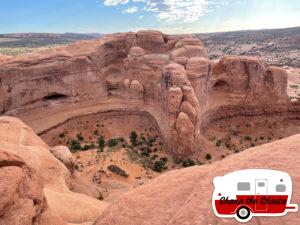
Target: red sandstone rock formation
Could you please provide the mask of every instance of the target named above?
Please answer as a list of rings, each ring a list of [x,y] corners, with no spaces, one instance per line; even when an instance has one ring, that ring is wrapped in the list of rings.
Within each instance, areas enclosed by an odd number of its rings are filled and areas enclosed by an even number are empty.
[[[77,223],[90,222],[94,221],[106,206],[106,204],[88,196],[70,191],[70,187],[72,183],[72,178],[71,174],[62,162],[70,166],[69,154],[56,147],[54,153],[61,161],[52,155],[48,146],[27,126],[18,119],[10,117],[0,117],[0,215],[0,224],[3,225],[34,225],[38,224],[45,225],[63,225],[67,223]]]
[[[281,170],[289,173],[293,180],[293,189],[292,202],[300,205],[300,157],[299,153],[300,145],[300,135],[296,135],[285,139],[253,148],[241,153],[233,155],[219,162],[214,163],[210,165],[196,166],[185,169],[176,170],[163,174],[149,183],[126,194],[117,202],[108,207],[93,225],[104,225],[108,224],[121,225],[153,225],[170,224],[174,225],[193,224],[203,225],[212,224],[228,224],[232,225],[241,224],[234,219],[223,219],[215,217],[213,212],[211,199],[214,188],[212,179],[216,176],[222,176],[230,172],[242,169],[255,168],[260,168]],[[259,217],[253,218],[249,224],[258,225],[262,224],[291,225],[298,224],[300,220],[298,213],[290,213],[283,217]]]
[[[185,157],[198,154],[206,142],[201,134],[203,129],[213,120],[232,113],[241,114],[245,111],[252,112],[254,108],[257,112],[272,111],[276,110],[283,112],[288,111],[288,99],[286,93],[287,76],[284,70],[274,67],[268,67],[257,59],[248,57],[226,56],[216,63],[208,60],[206,51],[200,40],[187,36],[180,36],[166,35],[156,31],[141,31],[137,33],[122,33],[108,36],[99,40],[85,41],[15,57],[0,63],[0,113],[7,115],[14,115],[22,118],[34,127],[37,132],[42,132],[57,124],[57,119],[49,117],[51,111],[59,112],[71,105],[74,108],[81,108],[85,105],[109,104],[109,111],[116,109],[126,111],[134,110],[148,113],[153,116],[159,126],[166,147],[178,157]],[[33,123],[41,118],[40,109],[43,109],[44,115],[48,115],[48,124],[43,126],[38,122]],[[71,115],[58,122],[70,119]],[[240,105],[244,107],[244,111],[239,110]],[[111,102],[117,102],[114,106]]]
[[[2,63],[12,58],[11,56],[7,56],[0,53],[0,63]]]

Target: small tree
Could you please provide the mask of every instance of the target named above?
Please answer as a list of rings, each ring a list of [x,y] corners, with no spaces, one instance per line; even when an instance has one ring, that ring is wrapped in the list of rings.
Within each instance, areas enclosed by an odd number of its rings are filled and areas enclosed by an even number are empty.
[[[84,140],[83,136],[80,134],[82,133],[78,134],[77,133],[77,137],[76,135],[78,141],[80,142]]]
[[[211,160],[212,158],[211,154],[206,154],[205,158],[208,160]]]
[[[161,173],[163,170],[167,169],[167,167],[165,167],[165,163],[163,161],[159,160],[157,161],[155,161],[153,166],[152,169],[153,171]]]
[[[81,146],[79,142],[80,141],[74,140],[72,140],[70,146],[68,147],[72,150],[81,150]]]
[[[133,146],[137,146],[137,140],[138,136],[136,132],[134,131],[132,131],[130,135],[130,141]]]
[[[118,139],[114,138],[109,140],[108,140],[107,144],[109,148],[110,147],[111,148],[117,146],[118,144]]]
[[[105,146],[105,140],[103,136],[100,136],[98,139],[98,146],[99,150],[103,151]]]

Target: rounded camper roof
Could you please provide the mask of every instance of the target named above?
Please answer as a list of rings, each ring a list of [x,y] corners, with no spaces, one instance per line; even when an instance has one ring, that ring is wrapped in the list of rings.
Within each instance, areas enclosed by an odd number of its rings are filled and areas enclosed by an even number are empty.
[[[232,172],[222,176],[215,177],[214,181],[214,185],[215,184],[222,180],[231,180],[231,179],[243,181],[247,180],[260,179],[276,180],[281,179],[286,181],[290,181],[292,179],[291,178],[288,173],[282,171],[265,169],[244,169],[246,170],[241,170]]]

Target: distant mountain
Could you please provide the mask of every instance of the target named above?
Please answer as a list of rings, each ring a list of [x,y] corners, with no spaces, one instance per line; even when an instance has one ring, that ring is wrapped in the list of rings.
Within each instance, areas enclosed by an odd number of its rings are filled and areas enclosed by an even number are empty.
[[[83,40],[87,40],[99,38],[103,36],[103,34],[92,33],[90,34],[67,33],[62,34],[52,33],[15,33],[11,34],[0,34],[0,47],[11,48],[21,47],[24,48],[28,47],[29,48],[34,48],[43,47],[51,45],[64,44],[70,43],[76,41]]]

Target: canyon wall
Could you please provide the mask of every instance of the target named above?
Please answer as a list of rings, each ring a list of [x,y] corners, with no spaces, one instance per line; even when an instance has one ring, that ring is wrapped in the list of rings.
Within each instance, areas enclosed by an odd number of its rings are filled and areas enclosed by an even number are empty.
[[[247,57],[227,56],[217,61],[208,60],[206,50],[200,40],[187,35],[178,36],[162,34],[158,31],[141,31],[136,33],[121,33],[107,36],[100,40],[83,41],[68,45],[56,47],[12,58],[3,58],[0,62],[0,114],[20,117],[30,125],[36,119],[47,118],[49,122],[40,132],[53,126],[51,117],[53,110],[57,113],[69,107],[73,109],[102,104],[109,105],[101,107],[101,111],[126,110],[134,110],[149,113],[156,121],[159,127],[166,146],[176,156],[189,156],[198,153],[208,143],[202,135],[202,130],[213,120],[226,115],[244,113],[241,109],[262,111],[266,110],[271,111],[277,109],[281,112],[289,111],[290,106],[286,92],[287,84],[287,76],[284,70],[279,68],[265,65],[256,58]],[[26,115],[30,115],[30,120]]]

